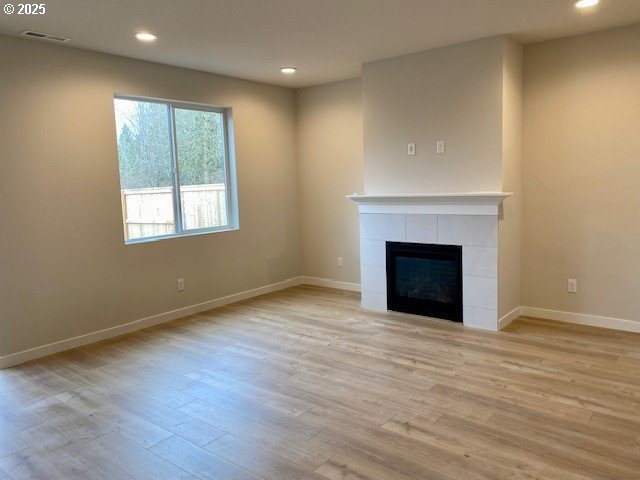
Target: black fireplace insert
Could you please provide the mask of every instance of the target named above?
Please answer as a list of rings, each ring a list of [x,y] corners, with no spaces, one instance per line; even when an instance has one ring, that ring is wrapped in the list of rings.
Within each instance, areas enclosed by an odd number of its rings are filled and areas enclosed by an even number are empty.
[[[390,310],[462,322],[462,246],[407,243],[399,242],[386,242],[387,306]]]

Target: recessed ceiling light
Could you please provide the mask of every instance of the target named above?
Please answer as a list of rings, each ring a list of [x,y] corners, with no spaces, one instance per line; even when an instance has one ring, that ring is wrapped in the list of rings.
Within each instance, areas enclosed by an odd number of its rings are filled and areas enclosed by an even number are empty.
[[[157,39],[157,35],[152,33],[144,32],[139,32],[134,34],[135,38],[141,41],[146,42],[151,42],[156,40]]]
[[[297,69],[297,68],[288,66],[290,67],[284,67],[279,70],[284,74],[292,74],[296,73]]]
[[[577,0],[575,3],[575,7],[580,8],[587,8],[592,7],[598,4],[600,0]]]

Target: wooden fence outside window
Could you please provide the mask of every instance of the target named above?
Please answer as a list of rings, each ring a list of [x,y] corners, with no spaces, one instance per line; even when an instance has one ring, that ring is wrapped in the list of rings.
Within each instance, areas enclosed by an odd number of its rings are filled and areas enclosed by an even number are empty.
[[[173,197],[173,187],[160,187],[158,188],[124,189],[121,193],[125,238],[132,239],[166,235],[175,233]],[[180,187],[183,223],[183,229],[188,230],[218,226],[227,224],[226,211],[226,192],[224,184],[208,184],[206,185],[186,185]]]

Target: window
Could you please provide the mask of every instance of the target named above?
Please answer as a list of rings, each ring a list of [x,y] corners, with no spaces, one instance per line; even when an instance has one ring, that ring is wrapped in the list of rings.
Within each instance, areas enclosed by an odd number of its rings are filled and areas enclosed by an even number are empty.
[[[232,160],[233,141],[229,109],[196,104],[122,96],[117,95],[114,100],[120,176],[124,234],[125,242],[131,243],[238,228],[235,188],[235,168]]]

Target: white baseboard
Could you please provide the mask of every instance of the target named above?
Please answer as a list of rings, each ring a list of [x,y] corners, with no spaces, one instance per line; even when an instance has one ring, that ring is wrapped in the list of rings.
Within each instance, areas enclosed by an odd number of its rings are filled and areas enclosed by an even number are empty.
[[[28,361],[135,331],[212,309],[221,306],[272,292],[285,289],[302,284],[332,288],[351,291],[360,291],[360,284],[344,282],[323,278],[303,276],[288,279],[284,281],[193,305],[151,316],[121,325],[60,341],[0,357],[0,369],[11,367]],[[514,309],[499,320],[499,329],[503,328],[520,316],[527,316],[560,321],[576,324],[640,333],[640,321],[637,321],[523,306]]]
[[[307,285],[319,286],[324,287],[359,292],[361,288],[360,284],[354,283],[343,282],[330,279],[316,277],[302,276],[302,284]]]
[[[569,323],[599,327],[604,328],[640,333],[640,321],[636,321],[624,319],[600,316],[577,313],[554,310],[522,306],[520,309],[520,315],[528,316],[560,321]]]
[[[510,312],[505,315],[499,319],[498,330],[502,330],[504,328],[521,315],[522,315],[521,311],[522,307],[516,307]]]
[[[287,280],[204,302],[151,316],[121,325],[45,345],[0,357],[0,369],[13,366],[42,357],[128,333],[212,309],[221,306],[276,291],[296,286],[301,284],[302,277],[294,277]]]

